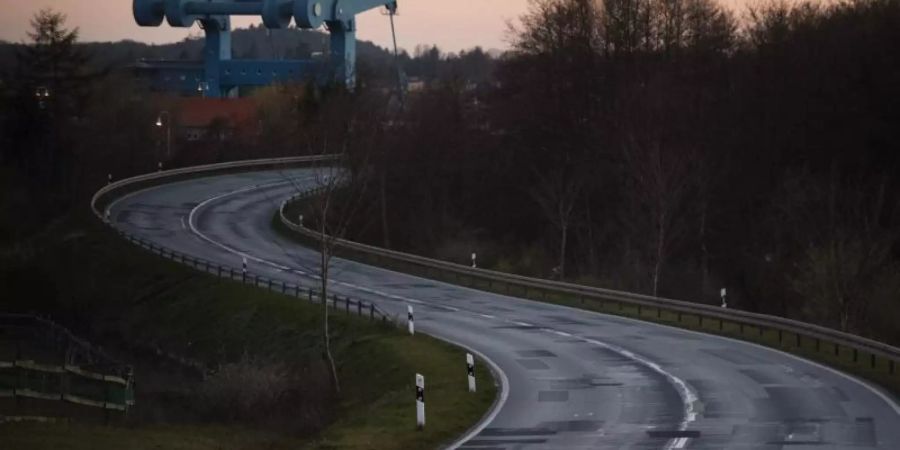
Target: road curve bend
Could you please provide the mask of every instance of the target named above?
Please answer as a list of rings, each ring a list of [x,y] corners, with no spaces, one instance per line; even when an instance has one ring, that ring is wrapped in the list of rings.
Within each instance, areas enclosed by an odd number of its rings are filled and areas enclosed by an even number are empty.
[[[750,343],[617,317],[478,291],[335,258],[332,274],[334,292],[376,302],[385,311],[405,318],[407,304],[415,308],[417,329],[478,351],[495,365],[504,383],[503,394],[494,412],[476,429],[452,446],[464,449],[791,449],[900,449],[900,408],[893,397],[862,381],[809,361]],[[315,179],[311,168],[223,175],[188,180],[142,190],[119,198],[109,206],[111,224],[125,231],[194,256],[238,267],[243,254],[247,255],[252,272],[293,283],[315,271],[316,253],[279,236],[271,228],[271,221],[281,201],[297,192],[298,187],[312,187]]]

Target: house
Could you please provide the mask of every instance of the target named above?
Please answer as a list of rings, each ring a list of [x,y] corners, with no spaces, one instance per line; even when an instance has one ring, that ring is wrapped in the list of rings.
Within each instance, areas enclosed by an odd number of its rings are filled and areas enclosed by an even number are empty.
[[[258,105],[255,100],[248,98],[227,99],[192,97],[179,100],[176,122],[182,139],[189,142],[193,142],[210,139],[221,141],[236,139],[255,138],[259,133]]]

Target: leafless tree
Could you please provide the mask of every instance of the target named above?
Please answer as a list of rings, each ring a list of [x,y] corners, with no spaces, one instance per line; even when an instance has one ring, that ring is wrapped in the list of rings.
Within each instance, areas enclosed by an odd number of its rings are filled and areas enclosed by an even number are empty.
[[[336,391],[340,393],[340,384],[336,365],[331,349],[329,306],[332,261],[338,242],[346,236],[352,222],[364,203],[365,191],[369,188],[371,176],[371,156],[375,147],[381,124],[377,115],[372,115],[370,110],[353,99],[348,93],[335,99],[318,112],[318,118],[307,130],[305,141],[318,148],[318,154],[336,156],[337,160],[333,163],[316,169],[315,182],[316,194],[306,199],[306,209],[309,213],[304,225],[314,230],[317,234],[318,265],[310,269],[316,273],[323,307],[323,340],[325,357],[329,365]]]
[[[628,173],[637,212],[649,226],[650,235],[648,240],[650,244],[649,258],[651,269],[651,294],[658,297],[663,268],[675,243],[681,239],[685,232],[685,207],[693,187],[693,179],[691,175],[695,163],[692,150],[676,146],[668,147],[658,138],[649,133],[643,135],[631,134],[623,147],[623,153],[626,169]]]
[[[536,170],[539,182],[530,192],[533,199],[540,207],[546,219],[554,225],[559,233],[559,259],[556,271],[560,279],[565,279],[566,250],[568,242],[568,233],[573,220],[573,212],[579,201],[584,183],[578,171],[563,167],[547,172]]]

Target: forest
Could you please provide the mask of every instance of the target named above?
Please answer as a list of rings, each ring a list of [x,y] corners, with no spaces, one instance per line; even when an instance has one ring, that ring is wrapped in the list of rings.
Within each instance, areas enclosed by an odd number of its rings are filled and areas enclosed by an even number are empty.
[[[900,0],[849,0],[833,3],[767,2],[736,13],[711,0],[535,0],[529,12],[508,31],[511,49],[498,57],[478,48],[452,55],[430,46],[393,58],[382,49],[355,92],[300,86],[276,86],[253,93],[260,103],[260,135],[251,141],[178,143],[185,150],[166,167],[218,160],[347,150],[367,163],[371,183],[348,238],[466,264],[475,251],[479,267],[717,305],[722,287],[728,290],[728,307],[804,320],[898,344],[900,291],[900,148],[897,135],[900,119]],[[27,245],[45,219],[85,209],[86,199],[113,173],[115,178],[155,170],[161,135],[152,125],[169,100],[141,90],[129,72],[91,64],[91,47],[77,43],[77,34],[65,39],[47,80],[48,60],[38,47],[21,49],[0,80],[2,211],[7,218],[15,210],[19,219],[2,221],[5,251]],[[419,85],[399,98],[391,89],[396,64]],[[35,102],[33,89],[40,83],[54,85],[52,103]],[[290,54],[316,50],[300,43]],[[38,198],[43,208],[28,208]]]
[[[738,15],[710,0],[539,0],[510,34],[513,49],[501,58],[474,63],[472,56],[447,58],[426,91],[410,97],[401,124],[383,137],[381,189],[371,189],[368,206],[352,238],[466,264],[474,251],[480,267],[718,305],[721,288],[727,288],[729,307],[795,318],[897,343],[900,339],[896,322],[900,317],[900,149],[897,132],[900,127],[900,2],[893,0],[853,0],[833,4],[769,2]],[[490,77],[477,84],[470,79],[480,66]]]

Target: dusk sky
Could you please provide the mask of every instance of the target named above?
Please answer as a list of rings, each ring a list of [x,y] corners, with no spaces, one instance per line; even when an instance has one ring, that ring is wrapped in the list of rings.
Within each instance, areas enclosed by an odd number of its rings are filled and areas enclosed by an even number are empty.
[[[400,0],[400,14],[396,19],[399,46],[411,51],[419,44],[436,44],[444,51],[457,51],[479,45],[486,49],[507,47],[506,38],[507,21],[515,19],[527,10],[528,0]],[[201,33],[197,27],[189,29],[174,29],[166,25],[154,28],[143,28],[135,24],[131,14],[132,0],[0,0],[0,40],[20,42],[25,39],[30,16],[42,7],[51,7],[68,15],[68,26],[80,28],[82,41],[105,41],[127,39],[147,42],[164,43],[180,40],[192,33]],[[390,29],[388,19],[377,9],[361,15],[358,20],[359,38],[372,41],[384,47],[390,46]],[[741,9],[749,0],[722,0],[731,6]],[[244,26],[256,21],[249,18],[239,18],[233,22],[235,27]]]

